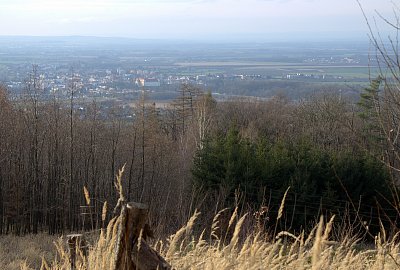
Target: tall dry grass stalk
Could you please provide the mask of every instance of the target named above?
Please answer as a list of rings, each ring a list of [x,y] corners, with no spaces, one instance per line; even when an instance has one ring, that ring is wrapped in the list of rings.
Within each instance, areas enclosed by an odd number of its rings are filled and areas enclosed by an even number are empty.
[[[125,199],[124,193],[123,192],[122,179],[123,173],[125,169],[125,165],[126,165],[125,163],[121,169],[119,169],[118,175],[116,177],[116,181],[114,183],[116,189],[119,195],[119,200],[124,201]]]
[[[322,246],[322,236],[324,223],[323,216],[320,217],[320,221],[318,224],[316,234],[314,241],[314,244],[312,250],[312,270],[315,270],[320,269],[321,260],[320,259],[321,252]]]
[[[285,192],[283,197],[279,208],[278,213],[276,220],[274,231],[273,238],[275,238],[277,231],[278,222],[281,218],[282,217],[285,203],[287,194],[290,188],[290,185]]]
[[[86,203],[89,207],[91,200],[90,202],[90,197],[89,192],[86,187],[85,185],[83,188],[84,190],[84,194]]]
[[[192,216],[187,223],[187,224],[177,231],[178,232],[171,236],[170,237],[168,241],[169,243],[169,247],[167,253],[166,251],[166,256],[170,258],[174,257],[175,254],[179,254],[182,250],[186,243],[188,238],[189,237],[196,220],[200,214],[199,212],[195,211],[195,212]]]
[[[219,219],[222,214],[230,208],[225,208],[221,210],[214,216],[211,227],[210,240],[210,242],[212,238],[213,239],[219,240],[219,236],[220,237],[217,232],[220,228],[220,221]]]
[[[280,205],[277,217],[276,221],[277,219],[277,221],[282,218],[285,203],[287,194],[290,188],[290,185],[285,192]]]
[[[107,212],[107,201],[105,201],[102,208],[102,221],[104,222],[106,220]]]

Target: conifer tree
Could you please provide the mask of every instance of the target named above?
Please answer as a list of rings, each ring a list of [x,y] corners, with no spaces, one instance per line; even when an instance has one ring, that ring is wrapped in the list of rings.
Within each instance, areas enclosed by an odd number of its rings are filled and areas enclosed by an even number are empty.
[[[359,115],[363,122],[363,138],[365,142],[369,145],[373,146],[382,141],[383,138],[381,133],[381,129],[379,121],[380,117],[380,101],[379,99],[380,89],[383,79],[380,75],[376,79],[372,80],[370,84],[360,95],[360,100],[357,104],[360,110]]]

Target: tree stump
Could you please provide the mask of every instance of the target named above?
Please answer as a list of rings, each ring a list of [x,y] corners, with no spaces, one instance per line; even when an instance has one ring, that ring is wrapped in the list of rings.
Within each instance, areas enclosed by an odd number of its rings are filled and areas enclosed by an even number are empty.
[[[78,250],[82,253],[83,257],[86,257],[88,248],[85,240],[82,234],[69,234],[71,235],[67,235],[67,241],[69,249],[70,257],[70,268],[71,270],[75,270],[76,268],[76,261],[77,259],[76,254]]]
[[[120,217],[121,221],[118,230],[115,251],[115,270],[151,270],[161,269],[170,270],[171,266],[153,249],[145,241],[148,236],[152,236],[149,227],[146,223],[148,218],[148,208],[145,204],[129,202],[131,203],[123,203],[121,206],[121,210]]]

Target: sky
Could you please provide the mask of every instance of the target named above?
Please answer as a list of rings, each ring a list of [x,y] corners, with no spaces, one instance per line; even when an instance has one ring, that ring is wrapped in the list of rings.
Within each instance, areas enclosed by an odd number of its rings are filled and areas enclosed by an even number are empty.
[[[356,0],[0,0],[0,35],[47,36],[86,36],[119,37],[150,39],[220,40],[252,40],[307,39],[312,38],[316,40],[329,38],[338,39],[364,37],[368,34],[368,29],[359,6]],[[393,11],[398,9],[394,1],[386,0],[360,0],[364,10],[369,18],[378,17],[375,10],[387,18],[391,19],[395,18]]]

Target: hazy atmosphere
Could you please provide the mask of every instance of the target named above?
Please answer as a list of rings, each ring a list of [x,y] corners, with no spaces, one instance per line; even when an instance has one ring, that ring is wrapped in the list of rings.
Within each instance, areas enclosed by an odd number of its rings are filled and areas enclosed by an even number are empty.
[[[299,38],[304,39],[350,39],[366,37],[367,28],[356,0],[211,0],[89,0],[85,1],[75,0],[2,0],[0,4],[0,35],[68,36],[74,35],[162,39],[255,40],[287,40]],[[384,16],[390,17],[394,6],[391,1],[360,0],[368,16],[377,15],[373,12],[376,8]]]

